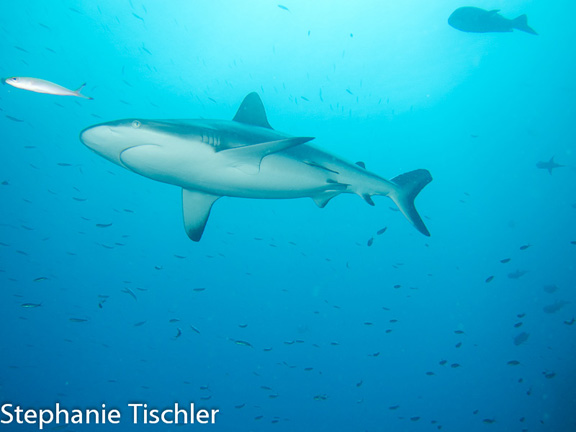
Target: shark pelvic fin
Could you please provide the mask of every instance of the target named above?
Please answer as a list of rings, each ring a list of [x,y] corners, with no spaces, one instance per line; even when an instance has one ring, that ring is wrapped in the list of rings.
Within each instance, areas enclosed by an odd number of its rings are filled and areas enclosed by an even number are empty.
[[[268,122],[264,106],[261,99],[257,93],[253,92],[245,97],[238,110],[233,120],[234,121],[250,125],[273,129]]]
[[[183,189],[182,197],[183,199],[183,212],[185,231],[189,238],[194,241],[198,242],[201,238],[213,204],[221,196],[217,196],[193,190]]]
[[[295,146],[303,144],[315,138],[312,137],[294,137],[286,139],[260,143],[223,150],[221,153],[231,157],[234,161],[233,165],[248,174],[258,174],[260,167],[260,163],[265,156],[285,150]]]

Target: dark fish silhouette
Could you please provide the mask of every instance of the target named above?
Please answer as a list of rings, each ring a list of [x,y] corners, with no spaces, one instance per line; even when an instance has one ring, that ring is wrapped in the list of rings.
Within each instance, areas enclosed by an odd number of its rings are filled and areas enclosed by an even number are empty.
[[[553,169],[563,167],[565,166],[558,164],[554,161],[554,157],[550,157],[552,158],[547,162],[541,161],[536,164],[536,167],[540,169],[547,169],[550,175],[552,175],[552,173]]]
[[[508,19],[501,16],[498,9],[489,11],[474,7],[462,7],[455,10],[450,16],[447,23],[454,28],[461,31],[477,33],[498,32],[511,32],[515,29],[520,30],[537,36],[537,33],[527,25],[527,15],[521,15],[514,19]]]

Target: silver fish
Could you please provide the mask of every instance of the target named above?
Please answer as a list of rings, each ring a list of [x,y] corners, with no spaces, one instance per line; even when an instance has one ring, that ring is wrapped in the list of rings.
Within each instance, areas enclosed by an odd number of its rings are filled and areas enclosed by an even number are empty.
[[[92,100],[93,98],[84,95],[80,93],[86,84],[82,84],[77,90],[71,90],[49,81],[36,78],[26,77],[11,77],[4,80],[5,83],[14,87],[38,93],[65,96],[74,96]]]

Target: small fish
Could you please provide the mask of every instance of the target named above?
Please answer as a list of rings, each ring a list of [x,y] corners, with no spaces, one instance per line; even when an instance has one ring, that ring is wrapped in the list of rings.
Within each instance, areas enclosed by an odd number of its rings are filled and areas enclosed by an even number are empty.
[[[23,77],[11,77],[6,79],[5,78],[5,83],[14,87],[38,93],[65,96],[74,96],[92,100],[93,98],[84,95],[80,93],[86,84],[82,84],[77,90],[71,90],[51,82],[37,78]]]
[[[314,400],[319,401],[323,401],[328,399],[328,396],[324,394],[320,394],[322,395],[317,395],[313,397]]]
[[[190,325],[190,328],[195,332],[198,334],[200,334],[200,332],[197,328],[192,325]]]
[[[305,101],[309,102],[309,99],[303,96],[301,96],[301,100],[302,99]]]
[[[392,410],[396,410],[401,407],[398,405],[393,405],[395,406],[391,406],[387,409]]]
[[[521,250],[525,250],[531,247],[531,244],[528,244],[520,246],[519,250],[520,249]]]
[[[134,298],[135,301],[137,301],[137,298],[134,292],[128,288],[125,288],[121,291],[124,293],[126,293],[130,295]]]
[[[248,342],[240,340],[234,340],[234,343],[238,345],[249,347],[253,348],[253,345]]]
[[[277,7],[283,10],[290,12],[290,10],[285,6],[280,4],[276,5],[279,6]]]
[[[576,319],[574,317],[569,321],[564,321],[564,324],[569,325],[573,325],[576,321]]]
[[[4,116],[10,120],[17,122],[24,122],[24,120],[19,119],[15,117],[8,115],[6,115]]]
[[[516,360],[512,360],[507,362],[507,365],[514,366],[520,365],[520,362]]]
[[[483,422],[487,424],[492,424],[496,422],[496,420],[495,419],[491,419],[487,418],[482,420],[484,421]]]
[[[41,304],[35,303],[25,303],[21,304],[21,307],[26,308],[36,308],[41,306]]]
[[[170,319],[169,322],[170,323],[175,323],[181,321],[178,319],[172,318],[174,319]]]
[[[34,282],[38,282],[48,280],[48,278],[46,277],[38,277],[33,280]]]
[[[523,322],[519,322],[514,324],[514,328],[518,328],[522,326],[523,324]]]
[[[490,283],[494,278],[494,276],[489,276],[485,281],[485,283]]]
[[[377,231],[377,235],[381,235],[385,233],[387,229],[387,227],[385,227]]]
[[[464,331],[460,330],[455,330],[454,333],[457,334],[464,334]]]
[[[369,239],[367,243],[368,248],[369,247],[372,246],[373,242],[374,242],[374,238],[373,237]]]
[[[513,342],[514,340],[514,345],[518,346],[524,343],[528,340],[529,336],[529,333],[523,332],[514,337]]]
[[[451,368],[457,368],[461,367],[461,365],[457,363],[453,363],[452,365],[451,363]]]
[[[543,287],[544,291],[548,293],[552,293],[556,292],[558,288],[557,286],[552,284],[553,285],[547,285]]]
[[[569,301],[559,300],[556,301],[556,302],[550,305],[543,307],[543,311],[546,313],[550,314],[558,312],[561,309],[565,306],[570,303]]]
[[[547,373],[548,372],[543,372],[544,375],[546,379],[551,379],[555,377],[556,375],[556,373],[555,372],[551,372]]]
[[[97,222],[96,227],[102,228],[106,228],[112,226],[113,223],[106,224],[98,223]]]
[[[508,258],[500,260],[500,262],[504,264],[510,262],[511,260],[511,258]]]
[[[519,270],[515,270],[517,271],[508,274],[508,278],[513,279],[518,279],[527,273],[527,271]]]
[[[135,327],[139,327],[145,324],[147,322],[145,321],[140,321],[142,322],[138,322],[134,324]]]
[[[182,334],[182,332],[180,328],[177,328],[177,336],[176,334],[175,338],[179,338]]]
[[[347,89],[346,88],[346,92],[350,94],[351,95],[353,95],[353,92],[351,90]]]
[[[462,342],[458,342],[455,346],[455,348],[460,348],[462,346]]]
[[[79,323],[87,322],[88,321],[87,319],[77,318],[69,318],[69,320],[70,322]]]

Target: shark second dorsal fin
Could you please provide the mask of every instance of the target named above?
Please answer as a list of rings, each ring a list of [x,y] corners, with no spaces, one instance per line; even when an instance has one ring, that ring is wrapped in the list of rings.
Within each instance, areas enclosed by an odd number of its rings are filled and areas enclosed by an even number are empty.
[[[213,204],[220,196],[213,195],[193,190],[183,189],[182,197],[183,199],[183,212],[185,231],[189,238],[194,241],[198,242],[201,238]]]
[[[269,123],[268,123],[264,106],[258,94],[254,92],[252,92],[245,97],[238,110],[233,120],[240,123],[272,129]]]

